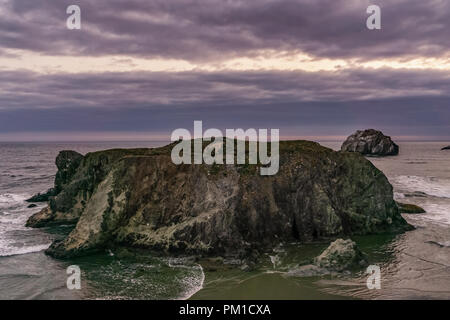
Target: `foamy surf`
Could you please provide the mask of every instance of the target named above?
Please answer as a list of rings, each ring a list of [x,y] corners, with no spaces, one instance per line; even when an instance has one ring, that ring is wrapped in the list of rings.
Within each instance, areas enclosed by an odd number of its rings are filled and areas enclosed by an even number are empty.
[[[426,214],[420,215],[421,219],[429,220],[433,222],[446,225],[450,225],[450,201],[447,201],[447,203],[431,203],[427,201],[420,205],[426,210]]]
[[[2,193],[4,194],[0,194],[0,257],[20,255],[42,251],[47,249],[50,245],[47,241],[43,243],[36,243],[36,241],[29,241],[28,239],[20,240],[16,238],[18,233],[22,236],[29,234],[30,232],[34,235],[36,231],[26,227],[25,226],[26,221],[31,214],[37,210],[33,210],[27,209],[25,200],[29,198],[29,194]],[[43,240],[39,237],[34,240]]]
[[[48,249],[51,244],[51,243],[46,244],[42,245],[29,246],[25,247],[19,247],[9,246],[8,244],[2,243],[1,238],[0,240],[0,257],[19,255],[26,254],[43,251],[44,250]]]
[[[3,193],[5,194],[0,194],[0,209],[4,209],[18,206],[19,205],[25,205],[24,201],[30,196],[26,194],[21,194]]]
[[[444,225],[450,225],[450,179],[444,179],[432,177],[408,176],[397,176],[392,179],[392,183],[395,189],[394,198],[402,202],[411,203],[418,205],[424,209],[426,213],[422,214],[415,218],[424,221],[428,221]]]
[[[203,288],[204,283],[205,279],[205,274],[203,269],[200,264],[195,264],[185,263],[188,261],[184,258],[173,258],[164,259],[169,267],[174,268],[179,268],[183,269],[188,270],[190,274],[183,277],[180,281],[184,290],[175,300],[186,300],[193,296],[196,293]]]
[[[192,296],[203,288],[205,279],[205,274],[201,265],[197,265],[196,267],[200,272],[200,276],[197,276],[187,277],[182,280],[182,282],[185,286],[185,292],[176,300],[187,300],[192,297]]]
[[[416,192],[421,192],[426,194],[430,196],[446,198],[450,198],[450,180],[431,177],[409,176],[398,176],[391,180],[393,184],[396,189],[404,191],[402,197],[404,197],[404,193],[407,192],[413,193]],[[397,190],[396,196],[400,196],[400,194]]]

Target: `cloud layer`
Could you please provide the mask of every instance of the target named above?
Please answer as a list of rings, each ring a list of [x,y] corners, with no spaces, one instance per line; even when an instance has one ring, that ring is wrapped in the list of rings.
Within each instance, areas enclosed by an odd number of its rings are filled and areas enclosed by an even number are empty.
[[[98,0],[94,1],[82,0],[76,1],[82,10],[82,32],[70,32],[65,27],[66,7],[74,1],[34,0],[3,0],[0,11],[0,42],[3,48],[25,49],[47,54],[92,55],[129,55],[147,57],[179,58],[189,60],[220,60],[226,57],[249,56],[260,50],[297,51],[320,57],[341,58],[376,59],[387,57],[408,56],[433,57],[445,55],[450,47],[448,32],[450,25],[450,2],[443,0],[385,0],[375,1],[382,7],[382,32],[368,32],[365,23],[367,16],[366,9],[371,2],[364,0],[273,0],[246,1],[242,0],[179,0],[175,1],[153,0]]]
[[[223,127],[269,127],[284,128],[284,135],[306,134],[328,135],[350,133],[348,129],[376,126],[398,134],[438,136],[448,136],[450,119],[449,98],[450,76],[444,71],[427,72],[385,69],[374,71],[321,72],[317,73],[302,72],[156,73],[120,73],[61,75],[44,75],[27,72],[5,72],[0,74],[0,86],[3,90],[0,99],[0,132],[77,130],[82,131],[143,131],[168,132],[178,127],[190,127],[193,120],[203,120],[208,126]]]
[[[247,1],[223,0],[129,0],[76,0],[82,11],[82,30],[66,30],[66,8],[75,2],[71,0],[0,0],[0,134],[25,132],[130,131],[166,133],[177,127],[190,127],[193,120],[203,120],[205,125],[217,127],[274,127],[284,129],[284,135],[345,135],[358,128],[376,127],[397,135],[450,136],[450,109],[448,105],[450,93],[450,2],[446,0],[383,0],[375,1],[382,9],[382,31],[366,30],[367,5],[375,3],[367,0],[269,0]]]

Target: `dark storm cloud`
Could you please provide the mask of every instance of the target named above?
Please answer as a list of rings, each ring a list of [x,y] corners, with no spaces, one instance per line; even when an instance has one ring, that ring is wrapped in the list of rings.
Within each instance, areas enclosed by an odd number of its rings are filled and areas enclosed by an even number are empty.
[[[8,0],[1,2],[0,43],[2,48],[27,49],[52,54],[79,54],[88,55],[123,54],[149,57],[182,58],[193,60],[218,59],[231,56],[251,55],[254,50],[262,49],[273,50],[299,50],[322,57],[352,57],[364,59],[407,55],[426,56],[439,56],[447,53],[450,47],[450,38],[448,34],[450,26],[450,2],[445,0],[382,0],[376,1],[354,0],[259,0],[255,1],[195,0],[168,1],[164,0],[132,0],[128,1],[108,0],[89,1],[85,0]],[[69,4],[78,4],[82,10],[83,29],[79,31],[70,31],[65,28],[66,9]],[[370,31],[365,28],[366,9],[369,4],[379,4],[382,8],[382,31]]]
[[[256,72],[181,72],[177,73],[157,72],[61,74],[47,75],[25,71],[12,71],[0,73],[0,109],[32,108],[37,109],[48,109],[72,107],[83,109],[94,107],[108,109],[119,108],[125,110],[130,107],[186,108],[189,104],[212,109],[217,105],[250,105],[254,106],[301,102],[336,102],[376,100],[415,96],[441,97],[449,95],[450,75],[443,71],[419,71],[388,69],[364,70],[348,70],[337,72],[306,72],[302,71],[292,72],[278,71]]]
[[[208,127],[269,127],[273,128],[316,127],[313,134],[334,133],[345,128],[374,126],[380,128],[391,128],[394,132],[435,135],[448,135],[450,119],[449,96],[450,77],[446,72],[383,70],[365,70],[314,73],[300,72],[161,73],[120,73],[61,75],[42,75],[29,72],[0,72],[0,107],[0,133],[34,131],[166,131],[179,127],[191,127],[194,120],[203,120]]]

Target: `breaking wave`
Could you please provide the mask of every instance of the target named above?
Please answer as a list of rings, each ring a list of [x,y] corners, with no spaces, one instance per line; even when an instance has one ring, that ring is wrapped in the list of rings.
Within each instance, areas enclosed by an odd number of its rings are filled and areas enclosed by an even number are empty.
[[[427,195],[437,197],[446,198],[450,198],[450,180],[431,177],[407,176],[398,176],[392,181],[396,189],[403,190],[406,192],[414,193],[415,192],[421,192]],[[402,197],[398,191],[396,196]]]
[[[27,246],[21,247],[16,247],[12,245],[7,241],[2,241],[2,239],[0,239],[0,256],[9,256],[25,254],[36,252],[39,252],[47,249],[50,245],[50,243],[42,245]]]
[[[3,194],[0,194],[0,209],[10,208],[18,206],[24,204],[24,202],[29,196],[25,194],[18,194],[7,193]]]

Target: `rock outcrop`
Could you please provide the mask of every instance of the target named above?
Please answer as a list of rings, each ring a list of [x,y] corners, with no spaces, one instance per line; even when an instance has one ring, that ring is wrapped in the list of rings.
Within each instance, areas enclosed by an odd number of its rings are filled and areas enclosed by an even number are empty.
[[[58,155],[56,159],[55,163],[58,169],[55,178],[55,185],[54,189],[56,194],[60,193],[64,186],[70,182],[77,169],[80,164],[83,157],[80,153],[69,150],[61,151]]]
[[[65,185],[70,181],[72,177],[75,173],[83,157],[80,153],[73,151],[61,151],[58,155],[55,162],[58,170],[55,177],[55,187],[48,190],[44,193],[39,193],[26,200],[28,202],[45,202],[50,201],[51,198],[59,194]]]
[[[46,191],[47,192],[41,193],[39,193],[34,195],[30,198],[24,201],[32,203],[45,202],[49,201],[51,197],[55,196],[56,194],[55,189],[53,188],[51,188]]]
[[[28,226],[42,226],[58,223],[77,222],[76,227],[63,241],[53,243],[46,253],[58,257],[67,257],[87,253],[119,244],[127,246],[144,248],[166,253],[174,253],[229,256],[234,255],[243,257],[272,248],[281,242],[308,241],[343,235],[364,234],[383,232],[400,232],[411,228],[400,215],[393,197],[393,190],[385,175],[360,154],[335,152],[316,143],[305,141],[280,141],[280,171],[274,176],[259,176],[258,165],[176,165],[172,163],[170,153],[173,145],[152,149],[112,150],[90,153],[80,159],[79,165],[69,174],[59,174],[61,191],[50,200],[49,207],[29,219]]]
[[[360,251],[355,242],[349,239],[348,240],[338,239],[331,243],[329,247],[322,252],[315,260],[315,266],[322,268],[332,271],[342,271],[361,267],[367,265],[367,257]]]
[[[346,141],[343,144],[341,148],[342,151],[352,152],[356,152],[360,153],[364,155],[379,156],[385,156],[398,155],[399,151],[399,146],[393,142],[391,138],[385,135],[380,131],[369,129],[364,131],[359,130],[355,133],[348,137]]]
[[[61,151],[56,159],[56,165],[58,169],[55,179],[54,195],[48,198],[49,206],[29,218],[26,224],[27,227],[40,227],[67,224],[73,224],[77,223],[87,203],[97,186],[105,177],[107,172],[111,171],[111,164],[126,155],[131,155],[143,152],[148,149],[138,149],[136,150],[109,150],[101,152],[91,153],[86,157],[74,151]]]
[[[444,147],[440,150],[450,150],[450,146],[446,146],[448,147]]]
[[[426,213],[426,211],[422,208],[418,206],[413,204],[409,204],[397,202],[397,204],[399,208],[400,213],[413,214],[419,214]]]

